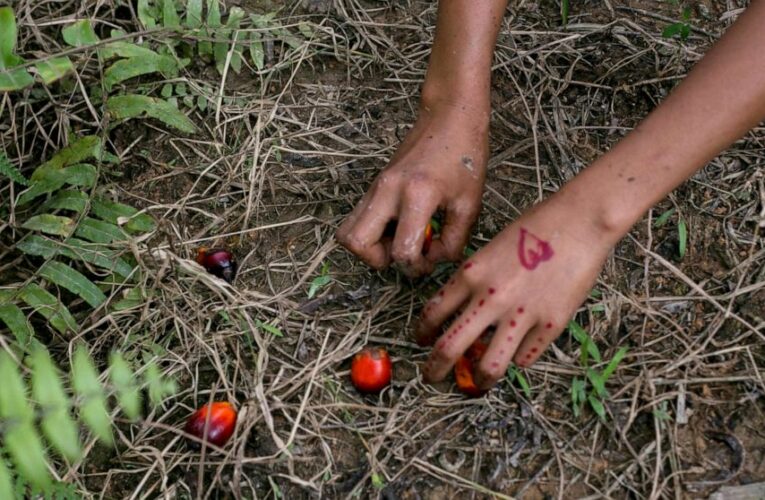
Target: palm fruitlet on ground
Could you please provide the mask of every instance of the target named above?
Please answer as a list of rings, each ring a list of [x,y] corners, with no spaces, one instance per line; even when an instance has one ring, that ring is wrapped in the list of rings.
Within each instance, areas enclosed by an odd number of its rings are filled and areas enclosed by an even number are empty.
[[[237,417],[237,413],[233,406],[227,402],[214,402],[205,405],[200,408],[190,416],[185,427],[185,432],[202,440],[205,439],[205,428],[207,424],[206,440],[210,443],[220,447],[224,446],[233,434],[235,428]]]
[[[380,391],[390,383],[392,374],[392,362],[386,350],[381,347],[376,348],[366,348],[354,356],[351,367],[351,379],[353,384],[360,392],[367,393],[375,393]]]
[[[201,265],[210,273],[224,280],[229,283],[233,282],[235,278],[237,269],[237,263],[233,255],[229,251],[220,248],[208,249],[203,247],[199,249],[196,260]]]

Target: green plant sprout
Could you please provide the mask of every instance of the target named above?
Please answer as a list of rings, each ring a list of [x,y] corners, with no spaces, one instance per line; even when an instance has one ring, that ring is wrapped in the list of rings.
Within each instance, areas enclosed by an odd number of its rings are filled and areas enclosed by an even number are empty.
[[[682,40],[686,40],[690,35],[692,28],[690,22],[692,11],[690,7],[684,7],[681,12],[681,20],[677,22],[667,25],[662,32],[662,37],[669,38],[679,35]],[[669,0],[671,4],[680,7],[679,0]]]
[[[609,396],[605,385],[629,350],[625,347],[618,349],[603,371],[598,371],[591,366],[590,358],[599,364],[603,362],[598,347],[586,331],[574,320],[568,323],[568,330],[580,345],[580,365],[585,371],[585,378],[574,377],[571,388],[572,407],[575,417],[579,417],[585,404],[588,404],[603,422],[607,419],[604,402]],[[588,383],[590,387],[588,392]]]

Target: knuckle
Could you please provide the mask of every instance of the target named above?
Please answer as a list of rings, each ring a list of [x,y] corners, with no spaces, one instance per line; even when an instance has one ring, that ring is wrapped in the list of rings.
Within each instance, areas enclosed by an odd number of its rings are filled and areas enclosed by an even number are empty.
[[[400,175],[394,171],[390,170],[384,170],[379,174],[377,178],[376,183],[379,187],[382,187],[390,184],[397,183],[400,177]]]
[[[432,357],[435,362],[440,363],[449,364],[453,364],[457,359],[459,355],[454,349],[444,342],[437,343],[432,352]]]

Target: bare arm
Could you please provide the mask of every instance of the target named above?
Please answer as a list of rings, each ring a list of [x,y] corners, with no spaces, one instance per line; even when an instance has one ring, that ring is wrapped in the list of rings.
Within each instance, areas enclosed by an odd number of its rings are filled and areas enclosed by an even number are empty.
[[[749,8],[709,52],[670,96],[631,133],[615,147],[592,165],[561,191],[561,195],[579,205],[585,198],[598,201],[592,208],[618,239],[652,206],[765,117],[765,0],[754,0]]]
[[[628,136],[550,198],[527,211],[466,262],[454,276],[425,306],[416,335],[421,343],[436,343],[423,372],[428,381],[442,380],[460,355],[492,324],[497,330],[475,373],[477,386],[487,388],[500,379],[511,361],[522,367],[532,364],[565,327],[595,281],[610,250],[630,228],[653,205],[765,117],[765,0],[754,0],[744,14],[668,98]],[[440,327],[453,316],[457,316],[442,336]]]
[[[493,49],[507,0],[443,0],[439,4],[437,29],[429,66],[423,88],[418,120],[388,165],[337,231],[338,241],[374,268],[384,268],[392,262],[398,262],[406,272],[414,275],[429,273],[436,261],[460,259],[471,228],[479,212],[488,154],[488,138],[490,77]],[[440,238],[435,240],[427,255],[422,255],[424,229],[432,216],[439,209],[446,214]],[[392,239],[383,233],[390,221],[397,221],[397,231]]]

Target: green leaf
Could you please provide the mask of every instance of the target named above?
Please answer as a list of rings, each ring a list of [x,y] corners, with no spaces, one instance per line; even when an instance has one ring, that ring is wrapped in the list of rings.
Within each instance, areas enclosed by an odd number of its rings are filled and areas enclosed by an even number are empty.
[[[63,242],[59,242],[33,235],[17,244],[17,248],[28,255],[39,256],[46,258],[51,258],[57,255],[62,255],[76,260],[80,260],[114,272],[124,278],[131,277],[134,268],[124,260],[118,257],[119,254],[100,245],[91,243],[75,238],[69,238]]]
[[[58,299],[35,283],[29,283],[19,290],[19,297],[36,311],[46,318],[51,325],[62,334],[78,331],[78,324],[69,311]]]
[[[382,476],[376,473],[373,473],[371,477],[372,484],[374,488],[379,489],[383,489],[385,486],[385,481]]]
[[[45,454],[42,444],[33,425],[34,415],[33,410],[28,400],[24,383],[17,366],[7,353],[0,351],[0,378],[3,382],[3,388],[0,392],[0,419],[5,423],[4,445],[10,454],[16,468],[20,474],[36,487],[46,489],[50,483]]]
[[[111,59],[116,57],[125,58],[146,58],[155,59],[161,56],[156,52],[150,49],[129,42],[117,41],[108,44],[98,50],[98,55],[104,59]]]
[[[207,0],[207,9],[208,13],[207,18],[207,26],[214,28],[221,26],[221,18],[220,5],[219,0]]]
[[[148,29],[153,28],[157,26],[157,14],[155,10],[149,4],[149,0],[138,0],[137,8],[137,12],[139,20],[144,27]]]
[[[621,361],[628,352],[628,347],[621,347],[615,354],[613,358],[609,362],[605,369],[603,370],[602,375],[604,382],[608,380],[614,372]]]
[[[17,29],[15,15],[12,8],[8,6],[0,7],[0,69],[5,69],[17,64],[17,60],[14,54],[15,47],[17,42]]]
[[[133,57],[118,60],[105,70],[103,80],[104,86],[108,92],[117,84],[135,77],[155,73],[160,73],[167,78],[172,78],[178,75],[178,64],[172,57],[160,55],[152,52],[151,56],[146,54],[138,57]]]
[[[32,176],[32,180],[38,180],[40,175],[37,171],[44,172],[48,168],[60,169],[83,162],[85,160],[93,158],[100,159],[102,155],[103,151],[101,138],[97,136],[85,136],[76,140],[66,147],[60,150],[46,162],[39,167]]]
[[[188,0],[186,7],[186,14],[185,23],[188,28],[194,29],[199,28],[202,24],[202,11],[203,5],[202,0]]]
[[[98,175],[97,169],[93,166],[89,164],[81,164],[59,169],[48,166],[43,169],[39,168],[33,173],[31,186],[19,195],[17,202],[20,206],[27,203],[41,195],[51,193],[58,190],[66,184],[77,186],[89,187],[96,183]]]
[[[675,213],[675,208],[671,208],[663,213],[655,220],[654,225],[655,228],[659,228],[666,224],[671,216]]]
[[[682,12],[681,16],[684,22],[685,21],[689,21],[691,17],[692,11],[690,7],[685,7]]]
[[[102,219],[113,224],[121,225],[124,224],[125,229],[134,232],[150,232],[154,230],[156,225],[152,217],[144,213],[140,213],[136,208],[120,203],[103,198],[97,198],[93,200],[92,207],[92,212]],[[126,223],[123,219],[129,219]]]
[[[677,22],[666,26],[662,32],[662,37],[666,38],[670,38],[678,34],[682,31],[683,23]]]
[[[145,299],[140,288],[137,287],[127,290],[123,299],[111,304],[111,309],[114,311],[122,311],[136,307],[144,303]]]
[[[71,233],[75,226],[75,221],[67,217],[48,214],[41,214],[29,218],[22,226],[25,229],[40,231],[46,234],[56,235],[66,237]]]
[[[591,407],[600,418],[602,421],[606,421],[606,413],[605,408],[602,402],[591,393],[588,397],[588,401]]]
[[[313,298],[318,290],[330,283],[332,280],[331,276],[320,276],[313,279],[309,288],[308,294],[308,298]]]
[[[683,24],[681,28],[680,35],[682,40],[687,40],[687,39],[690,35],[691,29],[690,25],[686,24]]]
[[[35,83],[32,75],[25,69],[19,68],[7,70],[0,69],[0,92],[9,92],[21,90]]]
[[[569,321],[568,328],[570,332],[578,342],[582,345],[582,349],[590,356],[598,362],[601,362],[601,358],[600,353],[596,345],[592,340],[589,335],[579,324],[574,321]]]
[[[124,231],[114,224],[95,219],[88,217],[84,217],[79,223],[76,230],[75,235],[89,241],[96,243],[103,243],[107,244],[117,241],[123,241],[128,239],[128,235]]]
[[[174,394],[177,390],[175,382],[162,376],[158,367],[153,360],[146,365],[145,378],[148,386],[149,395],[151,403],[155,406],[159,405],[166,397]]]
[[[600,397],[607,397],[607,392],[605,386],[605,379],[598,372],[591,368],[586,369],[586,375],[592,385],[594,389],[596,394]]]
[[[514,366],[511,366],[510,369],[511,376],[511,380],[517,380],[527,398],[531,400],[532,394],[531,389],[529,384],[523,373]]]
[[[109,444],[113,442],[111,427],[111,420],[108,413],[105,394],[99,380],[99,376],[85,347],[81,344],[75,351],[72,362],[72,382],[75,392],[82,400],[79,408],[81,417],[90,430],[104,443]]]
[[[110,357],[110,374],[112,383],[116,391],[118,400],[121,407],[125,413],[132,421],[136,421],[141,415],[141,396],[139,388],[135,382],[135,375],[127,362],[122,355],[117,352],[113,352]]]
[[[174,0],[162,0],[163,12],[162,19],[164,27],[173,28],[178,28],[180,25],[180,20],[176,8]]]
[[[41,427],[47,439],[62,455],[71,461],[77,460],[81,454],[78,429],[70,413],[70,402],[64,390],[58,371],[46,350],[41,346],[34,349],[31,358],[32,388],[34,397],[42,412]]]
[[[679,256],[681,259],[685,256],[687,248],[687,239],[688,235],[687,230],[687,226],[685,221],[681,219],[678,224],[678,230],[679,252]]]
[[[97,286],[81,273],[70,267],[60,262],[54,261],[48,261],[39,269],[39,275],[79,296],[88,303],[91,307],[95,308],[102,304],[106,299],[105,295]]]
[[[116,120],[125,119],[129,119],[139,117],[149,117],[157,119],[168,125],[186,133],[195,133],[196,127],[192,121],[185,115],[171,104],[164,100],[141,95],[121,95],[108,98],[106,105],[107,110]]]
[[[20,308],[14,304],[7,303],[0,305],[0,320],[5,323],[16,339],[20,346],[25,347],[34,336],[34,332],[26,317]]]
[[[43,204],[40,208],[41,211],[48,211],[60,209],[73,211],[80,213],[84,211],[88,204],[89,198],[87,194],[81,191],[69,190],[61,190]]]
[[[35,68],[43,81],[47,85],[49,85],[63,77],[68,73],[74,71],[74,67],[71,61],[68,57],[59,57],[46,60],[40,61],[35,64]]]
[[[256,326],[270,333],[275,336],[279,337],[283,337],[284,335],[282,331],[279,328],[256,319]]]
[[[62,30],[62,35],[65,42],[71,46],[78,47],[95,44],[100,41],[93,28],[89,19],[83,19],[76,22]]]
[[[257,70],[262,70],[265,66],[265,54],[263,46],[261,39],[260,33],[256,32],[251,32],[251,39],[249,49],[251,58]]]
[[[0,150],[0,175],[2,175],[21,185],[27,186],[29,182],[21,173],[11,162],[7,156]]]
[[[5,498],[10,499],[15,497],[14,491],[13,484],[10,473],[5,463],[5,457],[0,452],[0,498]]]
[[[583,403],[586,398],[585,387],[585,381],[576,377],[572,381],[571,391],[572,407],[574,412],[574,416],[577,417],[580,415],[581,409]]]

